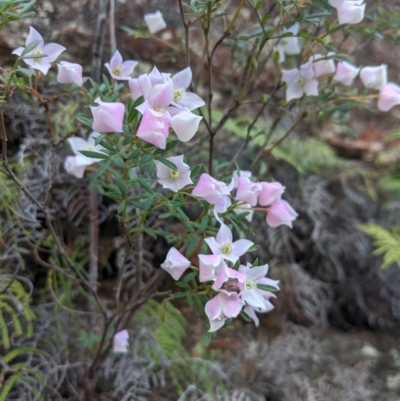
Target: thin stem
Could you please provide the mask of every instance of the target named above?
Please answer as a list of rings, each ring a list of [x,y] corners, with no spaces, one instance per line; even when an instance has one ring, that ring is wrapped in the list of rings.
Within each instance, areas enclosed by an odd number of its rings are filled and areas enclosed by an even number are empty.
[[[185,32],[185,46],[186,66],[190,68],[190,60],[189,41],[189,24],[186,20],[183,4],[182,0],[178,0],[181,17]]]

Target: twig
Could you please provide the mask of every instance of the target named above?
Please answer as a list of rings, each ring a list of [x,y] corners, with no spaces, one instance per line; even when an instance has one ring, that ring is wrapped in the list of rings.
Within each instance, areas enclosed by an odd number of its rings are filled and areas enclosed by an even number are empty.
[[[190,61],[189,42],[189,24],[186,20],[182,0],[178,0],[180,12],[182,20],[182,22],[184,26],[185,34],[185,49],[186,63],[187,67],[190,67]]]

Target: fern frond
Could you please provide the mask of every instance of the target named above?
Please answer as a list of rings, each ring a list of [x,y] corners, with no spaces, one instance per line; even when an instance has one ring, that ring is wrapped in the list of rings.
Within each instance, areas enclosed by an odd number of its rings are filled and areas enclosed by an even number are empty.
[[[359,229],[364,232],[369,236],[373,238],[374,242],[374,255],[383,255],[382,269],[386,269],[395,262],[400,268],[400,228],[392,228],[392,232],[387,230],[381,226],[373,224],[359,225]]]

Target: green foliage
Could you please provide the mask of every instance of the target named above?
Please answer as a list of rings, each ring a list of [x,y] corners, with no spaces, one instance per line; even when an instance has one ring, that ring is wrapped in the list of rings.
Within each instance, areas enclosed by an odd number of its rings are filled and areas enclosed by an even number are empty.
[[[400,267],[400,227],[393,227],[391,231],[387,230],[379,225],[371,224],[368,224],[359,226],[360,230],[364,232],[368,235],[373,238],[375,247],[374,254],[377,255],[383,255],[383,260],[382,269],[386,269],[395,263]]]
[[[21,283],[14,277],[10,275],[10,277],[0,277],[0,325],[2,345],[6,350],[10,348],[10,336],[11,338],[10,328],[11,324],[15,331],[14,335],[20,336],[24,334],[29,338],[33,333],[33,329],[32,322],[34,318],[34,314],[32,310],[28,305],[30,297]],[[26,323],[23,329],[23,321]]]
[[[147,351],[151,355],[153,360],[158,364],[163,362],[168,364],[167,372],[169,379],[179,393],[184,391],[188,383],[192,383],[198,388],[210,395],[220,394],[225,392],[225,387],[221,376],[217,374],[210,376],[210,366],[214,366],[213,362],[205,359],[192,357],[185,347],[184,342],[187,332],[186,328],[187,324],[185,319],[175,307],[165,307],[153,300],[149,300],[135,315],[135,320],[143,324],[153,333],[153,337],[156,341],[162,352],[153,347]],[[164,316],[164,322],[160,317],[162,313]],[[214,359],[217,354],[213,354]],[[200,348],[196,345],[196,349]]]
[[[0,359],[0,363],[2,367],[2,372],[6,378],[4,382],[0,382],[0,401],[7,401],[9,395],[12,389],[16,384],[21,383],[26,387],[29,388],[33,396],[37,395],[37,384],[42,383],[44,379],[40,372],[25,363],[21,363],[21,360],[29,359],[33,354],[37,354],[38,352],[35,348],[27,347],[22,347],[11,350]],[[38,396],[37,400],[45,401],[42,396]]]
[[[24,19],[29,18],[35,15],[35,13],[30,11],[34,4],[35,4],[36,0],[0,0],[0,30],[8,23],[10,22]]]

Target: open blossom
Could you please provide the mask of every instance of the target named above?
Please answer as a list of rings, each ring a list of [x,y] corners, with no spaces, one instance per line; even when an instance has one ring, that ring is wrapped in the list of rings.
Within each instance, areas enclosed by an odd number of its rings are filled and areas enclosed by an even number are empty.
[[[384,112],[388,111],[393,107],[400,104],[400,86],[396,84],[392,83],[387,83],[384,87],[380,89],[378,102],[377,105],[378,109]]]
[[[244,177],[238,177],[238,184],[235,199],[249,204],[252,206],[256,206],[258,196],[262,189],[261,183],[256,183],[249,180],[251,179]]]
[[[77,159],[77,156],[69,156],[65,159],[64,163],[64,167],[67,172],[68,173],[76,177],[77,178],[83,178],[86,166],[90,164],[80,164]]]
[[[233,186],[233,181],[228,185],[221,181],[219,181],[210,176],[209,174],[203,173],[200,177],[198,182],[194,188],[192,192],[193,195],[200,198],[205,200],[209,203],[214,205],[215,211],[218,213],[224,213],[231,204],[231,201],[229,196]]]
[[[356,24],[362,21],[364,17],[364,14],[366,5],[363,0],[345,0],[341,5],[337,7],[337,12],[339,24]]]
[[[109,72],[112,77],[117,80],[129,80],[134,69],[138,63],[137,61],[128,60],[124,62],[121,55],[117,49],[109,63],[104,63]]]
[[[214,283],[212,287],[215,291],[222,292],[229,296],[235,293],[240,294],[244,291],[245,287],[246,279],[246,275],[238,271],[228,267],[224,266],[221,270]]]
[[[328,59],[324,55],[320,54],[314,54],[310,59],[312,62],[312,66],[315,76],[318,77],[334,73],[336,69],[335,62],[332,58]],[[331,56],[335,53],[329,52],[327,56]]]
[[[279,200],[281,201],[276,202],[271,205],[267,214],[266,220],[268,225],[273,228],[277,227],[281,225],[286,225],[292,228],[292,222],[298,215],[288,202],[284,200]]]
[[[376,89],[378,90],[384,87],[387,83],[387,64],[383,64],[380,66],[371,66],[365,67],[361,69],[360,76],[361,80],[366,88]]]
[[[210,326],[209,332],[213,332],[218,330],[224,325],[227,318],[237,317],[242,309],[243,303],[238,294],[234,293],[230,295],[220,292],[219,294],[207,302],[205,306],[205,312],[208,318],[209,318]]]
[[[309,96],[318,96],[318,82],[316,79],[312,66],[312,61],[308,61],[308,62],[300,66],[300,69],[282,70],[282,80],[287,84],[286,95],[286,101],[288,102],[293,99],[301,98],[305,94]]]
[[[342,61],[337,64],[336,72],[333,78],[334,81],[338,81],[344,85],[349,86],[351,85],[358,74],[359,72],[359,68],[345,61]]]
[[[226,267],[224,260],[221,255],[207,255],[199,254],[199,282],[203,282],[215,280],[222,269]]]
[[[279,56],[278,62],[281,63],[285,61],[285,55],[295,55],[301,53],[301,47],[299,38],[296,35],[298,34],[300,27],[299,23],[295,23],[295,24],[288,28],[289,29],[284,29],[284,33],[289,32],[295,36],[289,36],[281,38],[275,47],[275,50],[278,52]]]
[[[77,137],[72,137],[67,139],[75,156],[70,156],[66,158],[64,165],[65,168],[68,173],[73,175],[78,178],[82,178],[84,174],[85,167],[101,160],[101,159],[94,158],[88,157],[82,154],[81,151],[88,151],[99,152],[105,148],[100,145],[95,145],[95,138],[100,134],[97,132],[93,132],[89,135],[88,140]]]
[[[157,33],[158,32],[166,28],[167,26],[162,14],[158,9],[155,13],[148,13],[144,15],[144,20],[151,34]]]
[[[145,110],[139,125],[137,133],[137,136],[146,142],[152,144],[157,147],[161,149],[166,149],[166,142],[169,132],[169,125],[170,119],[169,115],[160,114],[149,109]]]
[[[127,330],[123,330],[119,332],[118,332],[114,335],[113,342],[113,350],[114,352],[123,353],[127,353],[128,351],[128,344],[129,334]]]
[[[167,255],[166,260],[160,266],[166,271],[176,280],[178,280],[190,265],[190,261],[185,257],[173,246],[169,251]]]
[[[51,63],[55,61],[64,50],[66,50],[65,47],[55,43],[51,43],[44,45],[43,37],[32,27],[30,27],[30,31],[28,36],[26,40],[26,46],[30,45],[33,41],[39,41],[36,47],[35,47],[27,54],[24,57],[35,55],[45,55],[45,57],[35,58],[24,58],[24,62],[31,67],[40,71],[45,75],[46,75],[51,66]],[[21,57],[21,55],[25,49],[25,47],[20,47],[11,52]]]
[[[167,166],[163,163],[159,161],[155,161],[157,169],[157,177],[159,178],[158,182],[164,187],[162,188],[167,188],[175,192],[177,192],[181,189],[188,185],[193,183],[190,177],[190,166],[183,162],[183,155],[179,155],[181,156],[170,157],[166,159],[170,161],[176,165],[177,169],[174,170]]]
[[[244,255],[255,243],[245,239],[240,239],[234,242],[232,232],[226,224],[222,224],[218,232],[216,237],[209,237],[204,240],[208,245],[214,255],[221,255],[225,259],[230,261],[234,263],[238,260],[240,256]]]
[[[205,102],[196,94],[187,91],[191,83],[192,79],[192,72],[189,66],[187,68],[175,74],[171,79],[173,83],[174,96],[173,99],[173,105],[177,107],[181,107],[186,108],[191,111],[196,109],[205,105]]]
[[[252,267],[249,263],[246,266],[242,265],[239,268],[238,272],[245,276],[245,289],[241,294],[241,298],[246,304],[263,311],[271,310],[269,299],[273,294],[258,287],[260,284],[268,286],[276,290],[279,290],[279,281],[273,280],[265,277],[268,271],[268,265],[256,266]]]
[[[118,102],[102,102],[99,96],[93,101],[100,106],[94,107],[95,106],[90,106],[94,121],[93,122],[93,129],[98,132],[102,133],[109,132],[122,132],[123,128],[123,122],[125,107],[122,103]]]
[[[57,81],[60,83],[75,84],[80,87],[83,83],[82,70],[82,66],[78,64],[62,61],[58,65],[57,63],[58,69]]]
[[[142,96],[146,99],[148,98],[153,87],[158,84],[163,84],[168,77],[169,79],[169,74],[164,74],[159,71],[155,65],[151,72],[147,74],[142,74],[137,78],[133,78],[129,80],[129,85],[132,99],[135,100]]]

